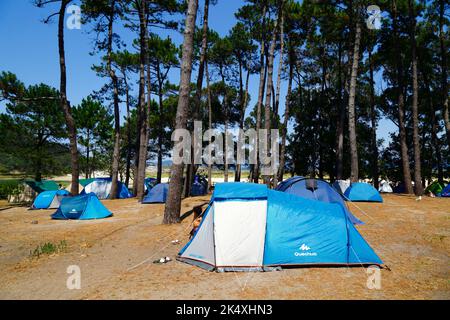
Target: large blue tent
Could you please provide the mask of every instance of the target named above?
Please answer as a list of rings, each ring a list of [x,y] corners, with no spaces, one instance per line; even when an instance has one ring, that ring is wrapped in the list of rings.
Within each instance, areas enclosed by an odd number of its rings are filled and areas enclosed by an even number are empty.
[[[31,207],[31,209],[53,209],[58,208],[63,197],[70,195],[69,191],[63,190],[54,190],[50,191],[44,191],[39,194],[34,201]]]
[[[371,185],[367,183],[356,182],[351,184],[349,188],[345,191],[344,195],[347,200],[351,201],[372,202],[384,202],[379,192]]]
[[[264,271],[283,266],[322,265],[382,265],[381,260],[350,221],[341,204],[316,201],[269,189],[264,185],[248,183],[221,183],[216,185],[211,201],[203,216],[201,224],[193,237],[178,254],[178,260],[210,270],[223,271]]]
[[[277,186],[276,190],[309,199],[314,200],[331,203],[338,203],[343,207],[348,217],[353,224],[363,224],[363,222],[354,216],[347,207],[342,197],[328,182],[318,179],[313,179],[301,177],[293,177],[283,181]]]
[[[51,219],[76,219],[81,220],[96,219],[100,219],[112,216],[112,214],[100,201],[94,193],[87,194],[71,197],[63,198],[60,206],[55,213],[51,215]]]
[[[80,194],[87,194],[91,192],[95,193],[99,199],[106,199],[110,198],[111,187],[112,183],[112,178],[95,178],[93,181],[86,185]],[[118,186],[116,198],[119,199],[129,198],[133,196],[132,195],[125,184],[117,180]]]
[[[165,203],[167,196],[169,187],[169,183],[161,183],[156,185],[147,193],[142,202],[143,203]]]

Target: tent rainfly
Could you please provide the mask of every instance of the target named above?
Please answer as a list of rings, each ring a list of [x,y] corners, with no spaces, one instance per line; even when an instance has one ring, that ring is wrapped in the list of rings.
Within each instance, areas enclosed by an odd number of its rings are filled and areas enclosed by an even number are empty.
[[[69,191],[63,190],[57,190],[55,191],[46,191],[42,192],[38,195],[34,201],[32,207],[31,205],[31,209],[55,209],[59,207],[61,202],[62,198],[70,195]]]
[[[100,219],[112,216],[112,214],[100,201],[94,193],[87,194],[71,197],[63,198],[60,206],[55,213],[51,215],[51,219],[74,219],[79,220]]]

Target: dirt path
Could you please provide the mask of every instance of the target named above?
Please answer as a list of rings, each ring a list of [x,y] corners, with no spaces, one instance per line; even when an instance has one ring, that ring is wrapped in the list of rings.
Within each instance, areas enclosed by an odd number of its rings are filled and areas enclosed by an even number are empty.
[[[114,217],[95,221],[54,221],[48,218],[51,211],[28,211],[24,208],[14,208],[0,212],[0,299],[35,299],[333,299],[389,299],[394,298],[431,299],[450,299],[449,268],[450,199],[436,199],[426,198],[419,202],[408,196],[387,195],[383,204],[360,203],[350,207],[354,214],[366,222],[359,230],[392,271],[382,270],[382,290],[369,290],[366,285],[367,275],[365,268],[301,268],[265,273],[213,273],[176,261],[163,265],[152,264],[153,260],[163,256],[174,258],[187,239],[192,218],[188,217],[181,224],[169,226],[161,225],[164,205],[141,205],[134,199],[103,202],[114,213]],[[67,252],[30,259],[29,252],[39,244],[46,242],[57,243],[64,239],[68,245]],[[66,285],[68,265],[78,265],[81,270],[81,290],[68,290]],[[206,201],[208,197],[198,197],[185,200],[182,207],[185,212]],[[181,244],[173,245],[170,241],[179,239]]]

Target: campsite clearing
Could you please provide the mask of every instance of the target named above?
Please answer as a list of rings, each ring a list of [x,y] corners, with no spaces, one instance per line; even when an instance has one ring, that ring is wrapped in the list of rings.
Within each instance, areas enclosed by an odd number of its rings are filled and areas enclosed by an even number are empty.
[[[0,283],[0,299],[27,299],[395,299],[450,299],[450,233],[450,199],[425,197],[420,201],[416,201],[414,196],[383,194],[384,203],[358,203],[349,205],[352,212],[367,224],[356,227],[375,251],[392,270],[381,270],[381,290],[367,289],[367,270],[361,267],[347,268],[295,268],[272,272],[238,273],[224,273],[208,272],[200,268],[172,260],[165,264],[153,264],[154,260],[167,256],[174,259],[177,253],[187,241],[193,216],[186,217],[180,224],[168,226],[161,224],[165,204],[139,204],[136,199],[110,200],[101,201],[105,206],[114,213],[113,217],[100,220],[51,220],[49,215],[56,210],[29,211],[23,207],[16,207],[0,211]],[[39,246],[48,243],[57,244],[64,240],[67,246],[64,250],[37,258],[29,254]],[[66,285],[68,277],[67,268],[72,265],[80,266],[81,273],[81,289],[69,290]],[[182,204],[182,213],[190,211],[194,206],[205,203],[209,200],[208,196],[185,199]],[[370,217],[362,213],[357,207],[365,211]]]

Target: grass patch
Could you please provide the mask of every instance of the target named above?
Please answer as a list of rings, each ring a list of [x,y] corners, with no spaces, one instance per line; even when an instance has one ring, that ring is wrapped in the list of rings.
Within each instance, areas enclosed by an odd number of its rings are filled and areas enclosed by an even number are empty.
[[[41,255],[49,255],[55,253],[57,253],[66,252],[67,248],[67,244],[66,240],[61,240],[60,242],[56,244],[49,242],[42,244],[38,245],[34,250],[30,250],[30,258],[40,258]]]

